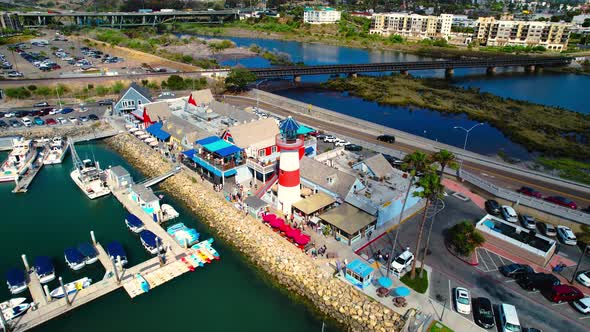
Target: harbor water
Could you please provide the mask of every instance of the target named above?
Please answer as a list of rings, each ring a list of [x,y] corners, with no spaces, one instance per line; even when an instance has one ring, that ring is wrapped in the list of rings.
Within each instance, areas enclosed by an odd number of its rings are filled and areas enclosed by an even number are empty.
[[[292,299],[284,292],[274,286],[260,273],[249,266],[245,260],[221,242],[215,241],[214,245],[221,255],[221,259],[173,280],[166,284],[131,300],[125,291],[121,289],[72,311],[37,328],[33,331],[159,331],[190,330],[225,331],[322,331],[322,321],[305,305]],[[114,240],[121,242],[125,249],[131,266],[151,257],[141,245],[138,236],[127,229],[123,221],[127,212],[113,196],[89,200],[72,181],[69,174],[73,167],[69,153],[63,164],[45,166],[36,177],[26,194],[11,194],[14,183],[0,183],[0,207],[3,213],[0,237],[0,270],[3,276],[10,267],[24,267],[20,255],[25,253],[31,266],[36,255],[46,255],[51,257],[56,268],[56,274],[68,282],[87,276],[96,281],[102,279],[105,272],[99,262],[75,272],[66,267],[63,254],[65,248],[90,240],[90,230],[94,231],[98,241],[105,245]],[[77,149],[81,158],[96,158],[103,168],[120,165],[128,169],[136,181],[143,177],[117,154],[103,143],[77,144]],[[180,217],[164,225],[168,226],[178,221],[197,229],[203,239],[210,237],[203,225],[178,202],[167,197],[166,193],[155,188],[156,195],[164,195],[162,202],[170,204],[179,211]],[[6,287],[0,287],[0,298],[6,300],[12,297]],[[58,286],[57,280],[49,284],[50,291]],[[27,290],[17,296],[30,296]],[[335,331],[334,327],[327,326],[326,331]],[[0,159],[5,160],[7,155],[4,151]]]

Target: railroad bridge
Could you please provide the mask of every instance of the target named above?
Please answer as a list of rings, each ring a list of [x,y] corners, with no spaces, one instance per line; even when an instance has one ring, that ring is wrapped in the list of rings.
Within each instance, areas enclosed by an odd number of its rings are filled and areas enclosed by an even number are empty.
[[[346,74],[354,76],[358,73],[381,72],[399,72],[405,75],[411,70],[425,70],[444,69],[447,76],[452,76],[455,68],[486,68],[488,73],[493,73],[497,67],[524,67],[526,71],[533,71],[542,69],[544,67],[553,67],[571,64],[572,58],[566,57],[543,57],[506,57],[467,59],[423,61],[411,62],[399,62],[356,64],[319,65],[303,66],[294,66],[263,68],[253,68],[249,70],[255,74],[258,79],[263,79],[285,77],[293,77],[295,81],[299,81],[301,76],[306,75],[333,75]]]
[[[225,22],[239,18],[239,10],[219,10],[217,11],[173,11],[142,13],[144,12],[27,12],[17,13],[23,27],[40,27],[50,25],[61,25],[66,26],[70,25],[108,27],[117,28],[145,26],[154,26],[162,23],[185,22],[213,24]]]

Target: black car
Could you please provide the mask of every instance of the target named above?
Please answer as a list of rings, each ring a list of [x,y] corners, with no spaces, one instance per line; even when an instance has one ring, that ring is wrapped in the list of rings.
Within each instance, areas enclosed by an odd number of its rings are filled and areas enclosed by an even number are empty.
[[[540,273],[528,273],[524,274],[520,274],[517,278],[517,283],[524,289],[530,291],[542,290],[556,286],[561,284],[560,280],[552,274]]]
[[[474,298],[472,301],[474,320],[476,324],[486,329],[492,329],[495,325],[495,321],[492,306],[492,304],[490,300],[486,298],[481,297],[479,298]]]
[[[501,208],[500,204],[497,201],[493,200],[487,200],[485,203],[485,208],[487,212],[493,215],[499,215],[501,212]]]
[[[402,165],[403,164],[403,160],[388,154],[383,154],[383,155],[388,162],[394,167],[398,167]]]
[[[23,126],[22,122],[19,121],[15,119],[11,119],[10,122],[9,122],[12,127],[21,127]]]
[[[513,264],[506,265],[499,267],[499,271],[506,277],[516,278],[520,275],[528,273],[534,273],[534,271],[530,266],[522,264],[513,263]]]
[[[15,116],[19,118],[22,118],[26,116],[30,115],[30,111],[25,110],[15,111]]]
[[[49,106],[49,103],[45,102],[40,102],[35,104],[34,103],[33,107],[45,107]]]
[[[111,106],[114,101],[113,99],[104,99],[106,100],[102,100],[98,101],[98,105],[103,106]]]
[[[344,146],[344,149],[350,151],[362,151],[363,149],[363,147],[359,145],[353,144],[348,144]]]
[[[395,137],[392,135],[381,135],[377,137],[377,140],[388,143],[395,143]]]
[[[8,125],[5,121],[1,120],[0,121],[0,128],[4,128],[8,127]]]
[[[99,117],[98,116],[94,114],[90,114],[89,116],[88,114],[88,119],[91,120],[95,120],[93,121],[99,120]]]

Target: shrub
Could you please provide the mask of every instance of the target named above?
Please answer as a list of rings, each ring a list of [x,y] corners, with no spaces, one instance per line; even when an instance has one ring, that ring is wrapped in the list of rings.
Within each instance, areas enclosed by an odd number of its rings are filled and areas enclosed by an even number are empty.
[[[421,269],[417,267],[416,272],[416,277],[413,279],[410,278],[410,274],[407,273],[399,279],[409,287],[415,291],[419,293],[424,294],[428,288],[428,281],[427,270],[423,271],[422,278],[421,275]]]
[[[483,244],[485,241],[484,237],[477,231],[472,223],[468,221],[463,221],[460,223],[455,225],[449,229],[448,237],[449,243],[455,250],[458,254],[465,256],[470,256],[476,248]]]
[[[37,86],[35,85],[30,85],[26,88],[30,91],[35,91],[37,88]]]
[[[124,87],[123,83],[118,81],[119,82],[115,82],[112,87],[112,92],[115,94],[119,94],[124,88]]]
[[[31,96],[31,92],[23,87],[20,87],[16,88],[6,88],[5,91],[6,96],[10,97],[11,98],[16,98],[20,99],[27,98]]]

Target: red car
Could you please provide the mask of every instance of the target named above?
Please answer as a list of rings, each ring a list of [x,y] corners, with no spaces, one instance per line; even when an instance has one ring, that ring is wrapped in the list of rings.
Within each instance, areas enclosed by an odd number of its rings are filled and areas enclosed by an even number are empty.
[[[538,191],[530,187],[524,187],[524,186],[519,189],[516,191],[524,195],[534,197],[539,199],[543,197],[543,195]]]
[[[578,300],[584,298],[584,294],[577,288],[572,286],[566,285],[556,285],[558,286],[553,286],[545,292],[548,299],[553,302],[557,303],[566,302],[570,302]]]
[[[45,121],[47,125],[56,125],[57,123],[57,121],[55,119],[51,118],[49,119],[48,119]]]
[[[577,209],[577,204],[573,201],[570,199],[560,196],[551,196],[545,198],[546,201],[551,202],[558,205],[571,208],[572,209]]]

